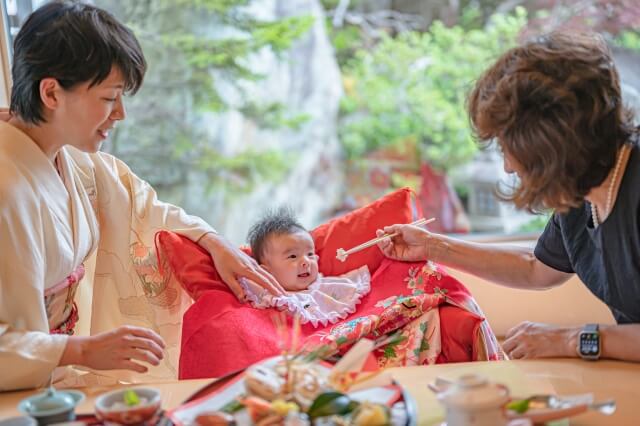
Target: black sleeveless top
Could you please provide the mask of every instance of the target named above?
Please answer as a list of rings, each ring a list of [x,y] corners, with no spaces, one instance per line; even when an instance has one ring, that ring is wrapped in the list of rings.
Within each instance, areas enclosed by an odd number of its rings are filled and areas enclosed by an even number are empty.
[[[628,162],[623,175],[616,200],[611,212],[604,222],[594,229],[591,217],[591,207],[588,202],[563,214],[554,214],[539,239],[534,251],[536,258],[545,264],[557,270],[569,273],[576,273],[594,295],[608,305],[618,323],[640,323],[640,148],[635,134],[634,141]]]

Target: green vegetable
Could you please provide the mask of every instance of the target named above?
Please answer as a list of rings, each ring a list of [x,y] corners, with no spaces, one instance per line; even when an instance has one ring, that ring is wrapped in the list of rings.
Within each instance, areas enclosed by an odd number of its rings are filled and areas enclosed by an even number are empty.
[[[316,398],[307,412],[310,418],[314,418],[335,415],[342,415],[350,413],[358,407],[359,403],[351,400],[348,396],[339,392],[326,392],[317,396]]]
[[[246,406],[237,399],[234,399],[223,406],[219,411],[230,414],[232,414],[244,408]]]
[[[516,412],[519,414],[525,413],[529,408],[530,403],[530,399],[523,399],[521,400],[515,400],[508,403],[506,407],[511,410]]]
[[[139,404],[140,400],[137,394],[133,390],[129,389],[124,392],[123,400],[124,398],[124,403],[128,406],[134,406]]]

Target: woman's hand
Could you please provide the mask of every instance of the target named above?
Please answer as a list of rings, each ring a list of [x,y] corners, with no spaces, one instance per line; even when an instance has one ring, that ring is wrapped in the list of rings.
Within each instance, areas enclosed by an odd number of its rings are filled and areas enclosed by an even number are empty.
[[[207,250],[208,250],[212,257],[217,271],[222,279],[233,292],[240,301],[245,301],[245,296],[244,291],[238,280],[239,277],[244,277],[253,281],[257,284],[264,288],[272,294],[277,296],[285,294],[285,291],[273,276],[259,265],[253,258],[248,255],[218,234],[208,233],[198,243]]]
[[[67,344],[59,365],[79,365],[98,370],[124,369],[144,373],[149,369],[145,366],[140,364],[139,361],[157,366],[164,357],[163,351],[165,347],[163,339],[155,332],[146,328],[131,326],[123,326],[113,330],[88,337],[69,337]]]
[[[382,230],[377,230],[376,233],[378,237],[388,234],[398,233],[399,235],[391,238],[387,238],[378,243],[380,250],[388,257],[392,259],[404,261],[422,261],[428,259],[427,246],[427,242],[430,235],[428,231],[416,226],[403,224],[398,224],[386,227]]]
[[[581,328],[569,327],[561,327],[547,324],[530,322],[522,322],[508,331],[502,346],[507,355],[513,359],[523,359],[553,357],[576,357],[577,337]]]

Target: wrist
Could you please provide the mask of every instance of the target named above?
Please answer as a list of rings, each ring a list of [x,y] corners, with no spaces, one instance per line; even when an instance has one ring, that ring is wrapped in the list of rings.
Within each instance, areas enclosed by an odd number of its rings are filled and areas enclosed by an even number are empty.
[[[428,233],[425,238],[423,245],[426,259],[438,263],[443,263],[442,261],[448,249],[448,244],[442,236],[437,234]]]
[[[582,330],[582,327],[572,327],[565,330],[565,337],[564,339],[566,343],[565,348],[565,356],[570,357],[580,357],[578,345],[579,335]]]
[[[583,359],[594,361],[598,359],[602,356],[602,341],[599,324],[593,323],[585,325],[578,333],[576,345],[576,354]]]
[[[223,244],[223,240],[221,235],[215,232],[210,231],[201,236],[196,242],[210,253],[212,253],[219,247]]]
[[[89,337],[68,336],[66,345],[59,363],[59,366],[76,365],[85,365],[85,355],[87,352],[87,348],[89,341]]]

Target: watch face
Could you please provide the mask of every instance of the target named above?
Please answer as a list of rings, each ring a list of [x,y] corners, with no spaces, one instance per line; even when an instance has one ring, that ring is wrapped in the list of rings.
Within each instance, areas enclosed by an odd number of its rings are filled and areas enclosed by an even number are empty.
[[[579,343],[580,352],[582,356],[591,357],[598,356],[600,351],[599,346],[599,334],[596,332],[584,332],[580,334],[580,345]]]

